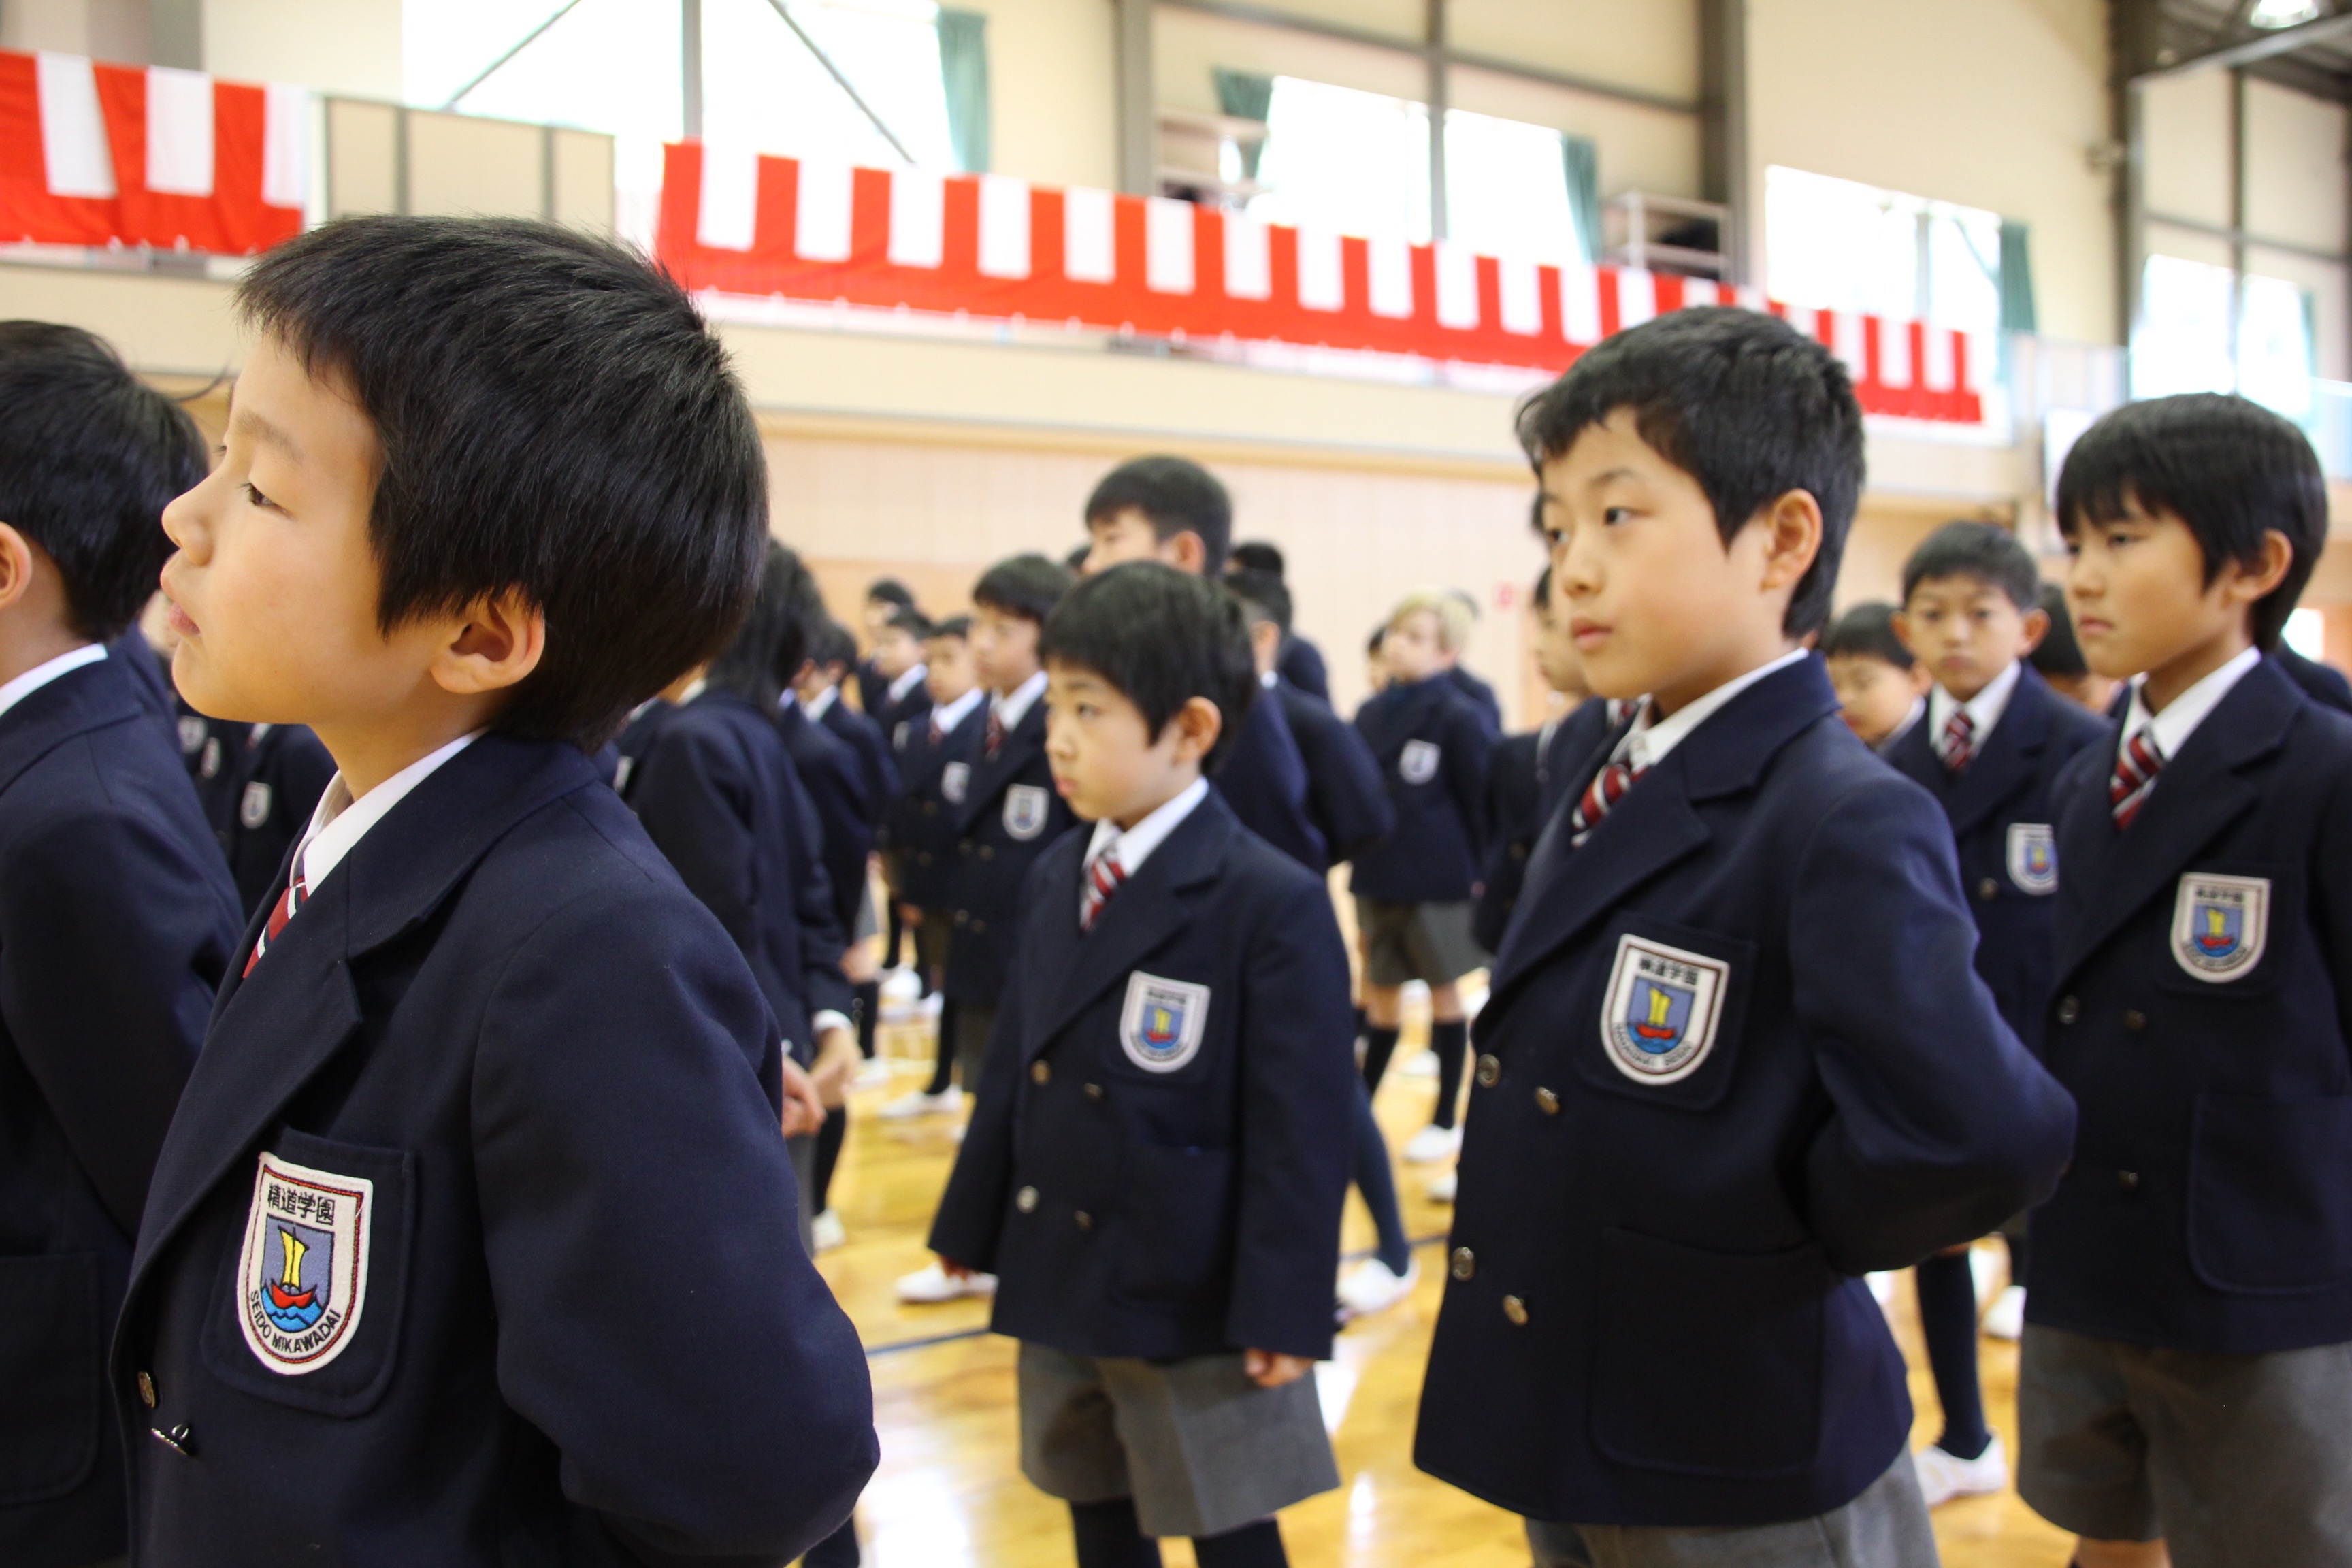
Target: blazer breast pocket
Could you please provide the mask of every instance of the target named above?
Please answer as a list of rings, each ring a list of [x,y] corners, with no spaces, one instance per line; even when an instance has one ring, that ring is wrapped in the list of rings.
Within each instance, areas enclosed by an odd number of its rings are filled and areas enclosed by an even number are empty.
[[[1717,1102],[1732,1081],[1757,953],[1754,943],[1635,913],[1611,923],[1600,946],[1606,965],[1596,1009],[1571,1019],[1569,1037],[1580,1079],[1599,1090],[1681,1110],[1705,1110]]]
[[[2217,862],[2183,872],[2171,886],[2165,928],[2167,950],[2155,973],[2158,986],[2174,994],[2230,1000],[2271,990],[2279,984],[2305,921],[2302,879],[2296,868],[2263,863]]]
[[[415,1156],[408,1152],[373,1149],[284,1129],[268,1141],[256,1161],[237,1246],[230,1254],[207,1315],[204,1351],[209,1370],[242,1392],[320,1415],[347,1417],[362,1415],[381,1399],[393,1377],[410,1270],[414,1215]]]

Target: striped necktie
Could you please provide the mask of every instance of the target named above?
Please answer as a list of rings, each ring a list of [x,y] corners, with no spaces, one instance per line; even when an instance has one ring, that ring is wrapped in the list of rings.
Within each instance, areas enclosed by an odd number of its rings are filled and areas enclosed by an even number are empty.
[[[1580,847],[1647,768],[1637,768],[1623,761],[1612,760],[1600,770],[1572,812],[1569,825],[1570,847]]]
[[[241,976],[249,975],[263,955],[276,942],[292,918],[299,911],[307,899],[307,885],[298,868],[274,907],[262,932],[257,938]]]
[[[1973,758],[1974,721],[1966,708],[1956,708],[1947,723],[1938,740],[1937,750],[1948,771],[1956,774],[1964,769]]]
[[[929,721],[928,733],[929,743],[936,748],[944,739],[945,730],[935,710]]]
[[[1085,868],[1081,894],[1080,921],[1082,932],[1090,931],[1109,898],[1126,879],[1127,872],[1117,852],[1118,839],[1115,837],[1108,840],[1088,858]]]
[[[992,701],[989,710],[985,739],[985,758],[993,761],[1003,747],[1005,732],[1001,714]]]
[[[2149,725],[2145,725],[2127,741],[2117,755],[2110,783],[2111,811],[2118,830],[2128,827],[2145,803],[2165,762]]]

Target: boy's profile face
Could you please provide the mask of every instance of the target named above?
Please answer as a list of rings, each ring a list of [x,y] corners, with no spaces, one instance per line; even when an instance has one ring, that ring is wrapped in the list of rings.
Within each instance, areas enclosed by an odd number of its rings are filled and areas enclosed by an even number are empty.
[[[1057,660],[1048,668],[1046,756],[1058,791],[1079,817],[1129,827],[1192,784],[1222,726],[1217,709],[1207,699],[1193,697],[1155,738],[1150,731],[1143,712],[1122,692],[1091,669]]]
[[[1793,489],[1773,500],[1726,542],[1701,484],[1640,438],[1631,409],[1618,409],[1603,423],[1585,427],[1566,451],[1543,462],[1545,517],[1551,543],[1555,613],[1564,615],[1592,692],[1615,699],[1650,695],[1665,714],[1788,650],[1794,642],[1782,629],[1790,596],[1819,551],[1822,526],[1817,501],[1807,492]]]
[[[1381,658],[1390,679],[1407,682],[1423,680],[1443,672],[1448,663],[1444,643],[1442,627],[1435,612],[1417,609],[1391,622],[1381,642]]]
[[[1549,596],[1533,603],[1533,655],[1539,673],[1549,688],[1577,701],[1591,696],[1583,673],[1582,661],[1570,635],[1565,616],[1557,615]]]
[[[2190,681],[2252,644],[2251,607],[2278,584],[2292,562],[2292,546],[2277,530],[2265,534],[2265,555],[2260,565],[2227,561],[2208,585],[2203,548],[2186,522],[2168,510],[2148,510],[2126,496],[2121,517],[2108,522],[2079,519],[2066,535],[2070,562],[2066,591],[2078,643],[2092,671],[2115,680],[2149,673],[2151,707],[2159,709],[2184,685],[2157,679],[2175,666],[2197,666]]]
[[[934,704],[944,706],[961,699],[978,682],[969,642],[961,636],[931,637],[924,646],[926,669],[925,687]]]
[[[887,679],[895,680],[915,666],[921,657],[921,644],[903,626],[885,626],[873,639],[873,658],[877,670]]]
[[[1037,673],[1040,624],[1019,615],[988,605],[978,605],[972,614],[970,644],[979,683],[999,695],[1010,694]]]
[[[2038,607],[2021,608],[2001,587],[1967,574],[1918,581],[1893,622],[1897,636],[1949,696],[1964,703],[1971,700],[2011,666],[2032,652],[2048,630],[2048,616]]]
[[[1924,691],[1929,679],[1925,665],[1916,664],[1907,670],[1869,654],[1850,653],[1830,656],[1825,661],[1830,679],[1840,702],[1843,719],[1858,738],[1874,747],[1881,743],[1903,723]]]
[[[1129,507],[1110,514],[1089,519],[1087,527],[1091,547],[1081,570],[1085,575],[1095,575],[1114,566],[1138,561],[1158,561],[1195,575],[1202,572],[1206,557],[1199,536],[1187,529],[1160,541],[1151,520],[1139,509]]]

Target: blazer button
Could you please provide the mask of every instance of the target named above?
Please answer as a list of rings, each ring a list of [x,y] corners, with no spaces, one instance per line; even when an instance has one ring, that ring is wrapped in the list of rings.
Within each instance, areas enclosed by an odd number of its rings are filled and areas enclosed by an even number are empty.
[[[2147,1016],[2142,1012],[2135,1009],[2126,1011],[2123,1021],[2126,1029],[2133,1033],[2144,1032],[2147,1024]]]
[[[1516,860],[1525,860],[1528,853],[1528,847],[1524,843],[1514,843],[1510,848],[1511,858]]]
[[[922,805],[922,813],[927,816],[936,816],[938,810],[937,803],[926,801]]]
[[[983,845],[979,847],[978,853],[980,858],[985,861],[994,859],[994,851],[992,846]]]
[[[1083,1092],[1088,1100],[1098,1103],[1105,1100],[1105,1091],[1101,1084],[1088,1083],[1084,1086]]]
[[[969,915],[967,910],[959,910],[954,911],[953,923],[960,927],[966,926],[969,922]]]
[[[1045,1059],[1039,1059],[1032,1063],[1030,1076],[1034,1083],[1043,1086],[1050,1082],[1052,1075],[1050,1065]]]
[[[185,1423],[173,1425],[169,1430],[159,1426],[151,1426],[151,1436],[185,1458],[193,1458],[196,1456],[192,1428]]]
[[[1468,1247],[1457,1247],[1452,1252],[1450,1261],[1450,1271],[1452,1278],[1458,1281],[1467,1281],[1474,1276],[1475,1265],[1475,1254]]]
[[[973,853],[973,845],[967,840],[959,844],[958,850],[960,854],[968,857]]]
[[[1076,1211],[1074,1215],[1074,1221],[1077,1228],[1082,1231],[1090,1231],[1094,1223],[1091,1214],[1085,1211]]]
[[[2060,999],[2054,1013],[2058,1022],[2063,1025],[2071,1026],[2078,1021],[2081,1012],[2079,999],[2072,994]]]
[[[969,929],[976,934],[984,934],[987,930],[987,923],[983,921],[975,919],[970,921]]]
[[[151,1409],[157,1405],[157,1395],[154,1384],[150,1373],[142,1370],[136,1374],[137,1390],[142,1405]]]
[[[1522,1299],[1515,1295],[1506,1295],[1502,1301],[1502,1309],[1508,1321],[1515,1327],[1524,1327],[1528,1320],[1528,1313]]]
[[[919,865],[929,867],[934,863],[934,858],[930,852],[925,851],[919,851],[917,858]]]
[[[1477,1059],[1475,1079],[1478,1086],[1484,1088],[1494,1088],[1499,1081],[1502,1072],[1498,1058],[1492,1054],[1482,1054]]]
[[[1017,1192],[1015,1202],[1017,1210],[1024,1214],[1034,1213],[1039,1200],[1039,1194],[1034,1185],[1025,1185]]]
[[[1560,1103],[1557,1093],[1549,1088],[1538,1087],[1534,1097],[1538,1109],[1548,1115],[1558,1115]]]
[[[1998,881],[1990,877],[1986,877],[1979,881],[1977,891],[1981,901],[1993,901],[1999,896],[2000,887]]]
[[[2126,1191],[2136,1191],[2140,1184],[2140,1175],[2137,1172],[2127,1170],[2119,1170],[2116,1173],[2116,1181],[2118,1187]]]

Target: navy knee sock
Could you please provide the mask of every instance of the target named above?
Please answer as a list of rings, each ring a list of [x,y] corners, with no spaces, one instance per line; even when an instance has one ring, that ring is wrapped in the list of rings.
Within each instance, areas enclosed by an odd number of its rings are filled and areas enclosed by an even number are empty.
[[[1367,1047],[1363,1064],[1363,1075],[1368,1089],[1376,1092],[1398,1043],[1399,1030],[1394,1026],[1368,1026],[1365,1031]]]
[[[956,1018],[956,1004],[943,998],[937,1017],[936,1063],[933,1074],[925,1092],[935,1095],[942,1093],[952,1084],[954,1058],[953,1038]]]
[[[1467,1022],[1461,1019],[1433,1022],[1430,1041],[1439,1061],[1438,1093],[1433,1122],[1438,1127],[1451,1130],[1455,1124],[1467,1047]]]
[[[1276,1521],[1269,1519],[1213,1537],[1193,1537],[1192,1544],[1199,1568],[1287,1568],[1287,1560]]]
[[[2030,1237],[2026,1235],[2011,1235],[2004,1232],[2004,1238],[2009,1251],[2011,1284],[2021,1287],[2026,1286],[2031,1255]]]
[[[878,981],[868,981],[853,985],[854,1009],[857,1041],[862,1056],[869,1060],[876,1056],[876,1034],[878,1023],[880,985]]]
[[[1929,1258],[1919,1264],[1916,1271],[1922,1331],[1946,1425],[1937,1445],[1961,1460],[1980,1457],[1991,1440],[1983,1412],[1978,1368],[1976,1301],[1969,1258],[1964,1253]]]
[[[1141,1534],[1131,1498],[1120,1498],[1100,1502],[1070,1504],[1078,1568],[1160,1568],[1162,1560],[1156,1541]]]
[[[1394,1273],[1402,1277],[1411,1263],[1411,1248],[1402,1220],[1387,1148],[1372,1112],[1369,1090],[1361,1090],[1357,1097],[1353,1142],[1354,1181],[1375,1224],[1379,1240],[1376,1255]]]
[[[837,1166],[845,1136],[847,1110],[846,1105],[831,1110],[816,1136],[811,1181],[812,1214],[822,1213],[829,1206],[829,1186]]]

